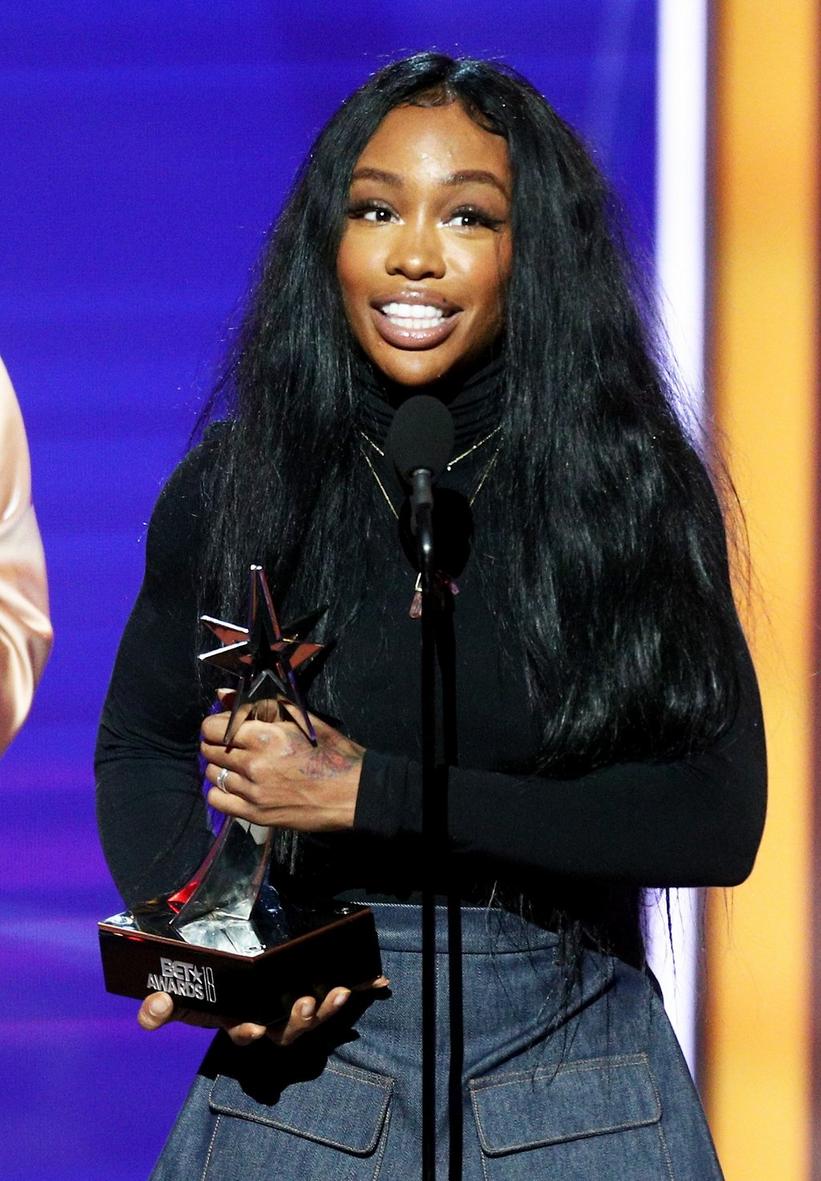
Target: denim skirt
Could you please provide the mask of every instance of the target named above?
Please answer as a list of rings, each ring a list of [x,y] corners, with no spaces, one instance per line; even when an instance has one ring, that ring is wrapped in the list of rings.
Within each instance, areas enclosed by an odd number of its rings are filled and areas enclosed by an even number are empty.
[[[660,1000],[649,978],[613,958],[586,952],[572,985],[556,962],[557,937],[501,910],[461,909],[460,981],[449,981],[445,910],[437,913],[437,1180],[460,1177],[467,1181],[586,1181],[614,1177],[621,1181],[721,1181],[722,1176],[697,1094]],[[410,1181],[421,1177],[421,911],[417,905],[373,905],[389,988],[384,994],[355,994],[338,1015],[285,1049],[265,1040],[237,1048],[221,1033],[212,1044],[151,1177],[151,1181]],[[459,1101],[448,1105],[448,1073],[454,1046],[458,1048],[461,1083]],[[448,1000],[451,982],[462,992],[460,1028],[451,1029]]]

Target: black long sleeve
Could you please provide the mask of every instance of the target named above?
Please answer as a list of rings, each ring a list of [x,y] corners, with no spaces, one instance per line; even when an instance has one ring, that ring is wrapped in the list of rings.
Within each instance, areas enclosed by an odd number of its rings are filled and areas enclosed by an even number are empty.
[[[200,536],[201,473],[210,448],[205,444],[182,463],[166,486],[154,510],[147,537],[145,578],[121,641],[100,724],[96,751],[97,809],[103,847],[115,882],[129,905],[180,886],[201,861],[213,838],[207,822],[198,766],[199,727],[210,705],[197,680],[196,654],[203,639],[197,624],[194,563]]]
[[[521,668],[502,654],[488,661],[486,636],[494,634],[494,620],[467,569],[455,611],[461,766],[448,769],[450,845],[455,858],[509,867],[511,876],[536,873],[556,878],[651,886],[737,883],[749,873],[760,838],[765,804],[764,734],[754,672],[742,638],[738,646],[740,705],[733,724],[708,750],[673,762],[638,762],[612,766],[569,780],[502,773],[528,743],[522,724],[527,705]],[[206,642],[197,621],[194,567],[203,527],[201,480],[210,455],[207,442],[181,464],[158,501],[149,530],[145,581],[123,637],[102,718],[97,754],[98,810],[104,847],[115,881],[128,902],[179,886],[202,859],[211,839],[198,775],[197,756],[199,726],[210,705],[198,680],[195,654]],[[421,795],[417,711],[419,625],[406,614],[413,582],[395,540],[374,529],[373,545],[379,547],[379,579],[352,625],[339,639],[331,658],[339,662],[342,725],[366,750],[353,833],[315,843],[318,856],[336,864],[331,878],[338,888],[390,893],[393,872],[405,891],[413,886],[414,844],[420,829]],[[389,617],[388,636],[375,646],[374,638]],[[389,520],[375,491],[374,512]]]
[[[675,762],[632,762],[607,767],[574,779],[521,777],[457,768],[447,769],[448,823],[451,850],[455,854],[489,856],[503,863],[560,877],[601,879],[641,886],[679,886],[736,885],[749,875],[760,840],[766,805],[766,765],[762,716],[754,673],[746,649],[740,653],[741,702],[733,725],[711,748]],[[369,751],[365,758],[356,809],[355,829],[384,839],[416,837],[421,835],[422,796],[421,764],[411,759]]]

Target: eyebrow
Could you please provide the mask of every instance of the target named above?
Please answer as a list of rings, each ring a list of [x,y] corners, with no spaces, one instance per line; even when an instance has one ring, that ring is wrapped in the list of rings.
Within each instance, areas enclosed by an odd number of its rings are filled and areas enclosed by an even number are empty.
[[[508,193],[501,181],[493,172],[485,170],[461,170],[450,174],[442,179],[440,183],[444,186],[453,187],[469,183],[477,183],[490,185],[507,197]],[[353,171],[352,182],[358,180],[372,180],[380,182],[395,188],[401,188],[404,184],[403,178],[396,173],[372,167],[363,167]]]

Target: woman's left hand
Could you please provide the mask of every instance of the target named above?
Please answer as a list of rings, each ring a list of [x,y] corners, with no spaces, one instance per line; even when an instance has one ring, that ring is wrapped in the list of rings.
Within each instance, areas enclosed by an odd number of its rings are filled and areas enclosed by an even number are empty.
[[[207,795],[208,804],[220,812],[258,824],[310,832],[342,830],[352,827],[364,749],[316,717],[311,716],[318,743],[313,747],[294,722],[278,720],[278,708],[274,702],[265,702],[240,724],[231,747],[221,744],[230,717],[228,711],[207,716],[201,729],[201,753],[207,761],[205,776],[212,786]],[[222,704],[230,704],[230,694],[220,693]]]

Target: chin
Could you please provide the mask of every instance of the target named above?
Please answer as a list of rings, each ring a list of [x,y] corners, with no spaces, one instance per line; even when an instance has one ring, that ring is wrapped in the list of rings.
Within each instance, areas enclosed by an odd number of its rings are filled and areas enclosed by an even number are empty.
[[[384,358],[372,357],[372,361],[389,380],[396,384],[411,387],[427,385],[446,377],[455,363],[443,360],[435,362],[430,359],[422,360],[421,355],[418,362],[403,358],[399,364],[394,358],[388,360]]]
[[[435,371],[409,374],[405,372],[397,373],[390,373],[386,374],[394,384],[412,387],[425,386],[436,382],[443,378],[447,375],[447,370],[441,371],[437,370]]]

